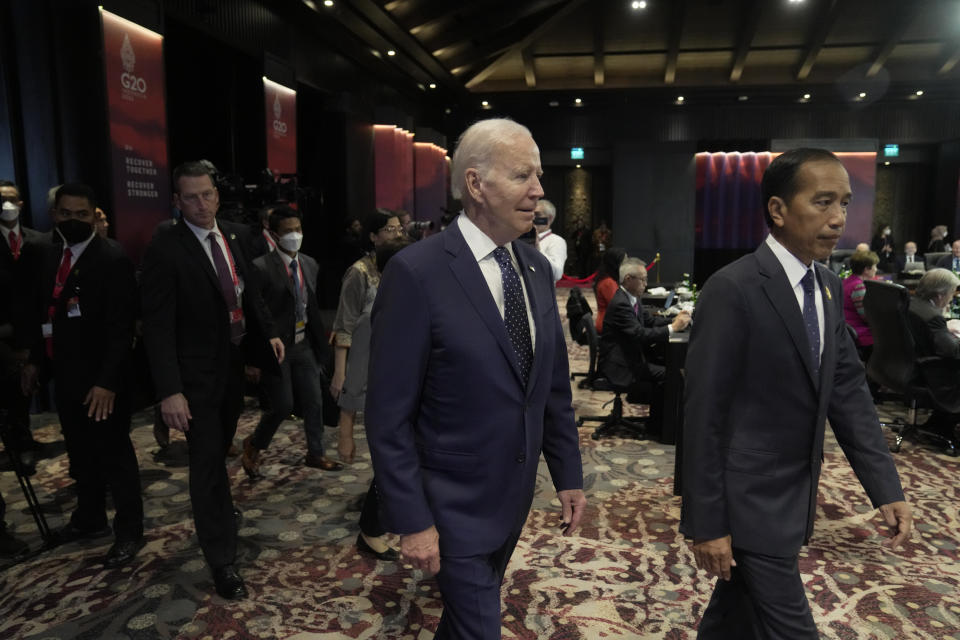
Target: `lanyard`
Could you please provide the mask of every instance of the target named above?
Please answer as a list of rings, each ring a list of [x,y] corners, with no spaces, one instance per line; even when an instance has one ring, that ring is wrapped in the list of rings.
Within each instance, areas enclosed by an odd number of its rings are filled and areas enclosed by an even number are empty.
[[[222,232],[218,228],[218,234],[223,240],[226,256],[230,269],[232,279],[235,289],[239,291],[239,281],[234,260],[232,256],[232,252],[226,239]]]
[[[296,259],[297,265],[297,269],[299,280],[299,287],[302,295],[305,293],[305,289],[302,266],[298,258]],[[286,260],[282,260],[288,275],[288,277],[292,277],[292,273]]]
[[[277,250],[277,244],[271,236],[269,232],[265,230],[262,230],[262,234],[271,250]]]

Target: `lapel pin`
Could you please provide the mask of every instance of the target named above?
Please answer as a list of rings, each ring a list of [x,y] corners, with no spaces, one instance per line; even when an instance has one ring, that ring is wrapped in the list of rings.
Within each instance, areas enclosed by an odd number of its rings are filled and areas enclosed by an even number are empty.
[[[235,240],[236,239],[236,235],[232,233],[231,232],[230,237],[231,240]]]
[[[828,286],[825,290],[826,295],[828,300],[832,300],[831,290]]]
[[[534,266],[533,265],[529,265],[529,269],[533,272],[535,272],[536,271]]]

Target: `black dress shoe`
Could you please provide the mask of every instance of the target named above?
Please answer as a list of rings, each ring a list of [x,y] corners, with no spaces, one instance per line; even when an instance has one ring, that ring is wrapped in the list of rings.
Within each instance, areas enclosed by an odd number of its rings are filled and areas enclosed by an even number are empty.
[[[388,547],[384,552],[376,552],[366,541],[361,532],[357,538],[356,545],[360,553],[371,556],[383,561],[390,562],[399,560],[399,554],[397,550]]]
[[[52,535],[54,540],[57,544],[63,544],[78,540],[85,540],[98,538],[107,536],[113,534],[112,529],[108,526],[100,529],[88,530],[81,529],[75,526],[72,522],[68,522],[67,524],[54,531]]]
[[[114,568],[122,566],[130,562],[136,555],[146,544],[145,540],[142,536],[136,540],[119,541],[115,542],[108,551],[104,561],[105,568]]]
[[[235,600],[247,597],[248,593],[245,587],[243,580],[233,565],[213,569],[213,577],[217,594],[226,599],[231,600]]]

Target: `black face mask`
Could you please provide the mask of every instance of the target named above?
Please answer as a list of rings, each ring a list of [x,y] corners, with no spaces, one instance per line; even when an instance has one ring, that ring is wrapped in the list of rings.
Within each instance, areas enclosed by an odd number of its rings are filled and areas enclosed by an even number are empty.
[[[57,228],[69,246],[80,243],[88,239],[93,234],[93,228],[91,224],[75,219],[69,219],[58,223]]]

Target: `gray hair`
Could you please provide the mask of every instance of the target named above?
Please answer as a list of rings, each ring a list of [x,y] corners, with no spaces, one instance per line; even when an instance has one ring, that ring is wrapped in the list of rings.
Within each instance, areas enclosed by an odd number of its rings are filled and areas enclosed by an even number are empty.
[[[478,121],[465,130],[458,140],[451,164],[451,191],[454,198],[462,201],[466,190],[465,171],[471,168],[477,169],[483,178],[490,170],[495,152],[500,145],[508,144],[515,138],[524,136],[533,137],[528,128],[508,118],[498,118]]]
[[[926,272],[921,278],[917,286],[916,294],[918,298],[928,300],[954,292],[960,284],[960,279],[950,270],[943,268],[935,268]]]
[[[53,210],[55,206],[56,197],[57,191],[64,185],[60,184],[52,187],[48,190],[47,195],[47,206],[48,210]]]
[[[646,273],[646,263],[641,259],[626,257],[621,263],[619,269],[619,282],[622,284],[626,277],[643,269],[644,276]]]
[[[548,225],[552,225],[556,217],[556,207],[549,200],[543,199],[538,200],[538,209],[542,204],[542,213],[548,220]]]

